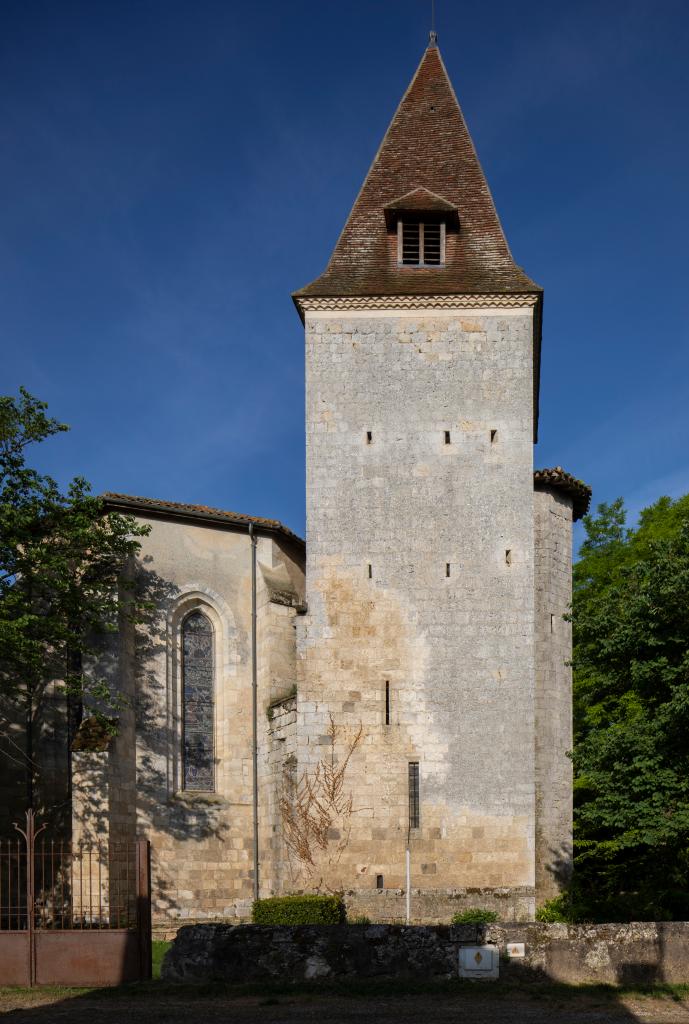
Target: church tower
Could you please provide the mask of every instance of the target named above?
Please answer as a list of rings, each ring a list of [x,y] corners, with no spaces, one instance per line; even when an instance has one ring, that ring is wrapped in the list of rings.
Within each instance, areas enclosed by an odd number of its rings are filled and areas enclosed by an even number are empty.
[[[307,611],[300,619],[295,785],[338,770],[340,791],[323,818],[325,832],[293,866],[305,887],[319,884],[348,891],[356,906],[378,919],[404,919],[406,849],[410,854],[413,919],[445,920],[464,905],[494,906],[506,918],[530,918],[535,906],[537,804],[533,445],[537,423],[542,290],[513,261],[484,175],[439,51],[433,39],[396,111],[323,275],[293,295],[306,331],[307,555]],[[565,699],[561,729],[550,730],[563,743],[569,709]],[[555,828],[567,834],[567,806]]]

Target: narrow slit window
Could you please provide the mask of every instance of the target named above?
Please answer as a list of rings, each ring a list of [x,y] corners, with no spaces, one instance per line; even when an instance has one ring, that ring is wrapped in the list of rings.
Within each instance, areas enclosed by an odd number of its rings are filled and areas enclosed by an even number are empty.
[[[446,576],[448,579],[451,575],[451,563],[446,563]]]
[[[368,430],[366,433],[366,440],[367,444],[371,444],[372,442],[372,431]]]
[[[550,616],[550,632],[554,634],[554,627],[555,617],[553,613],[551,613]]]
[[[451,434],[449,430],[445,430],[444,435],[444,443],[448,446],[451,442]]]
[[[490,434],[490,438],[491,444],[496,443],[497,439],[498,433],[497,429],[491,429]]]
[[[508,566],[512,564],[512,553],[511,549],[507,549],[505,552],[505,561]]]
[[[184,619],[182,626],[182,638],[183,786],[186,791],[214,792],[214,636],[212,624],[206,615],[199,611],[194,611]]]
[[[367,567],[367,572],[369,580],[370,579],[372,579],[372,564],[369,563]]]
[[[388,726],[390,725],[390,685],[389,681],[385,681],[385,725]]]
[[[419,780],[419,762],[409,762],[408,767],[409,812],[409,828],[414,829],[419,828],[420,822],[420,803]]]
[[[410,222],[399,220],[398,225],[398,263],[407,266],[439,266],[445,263],[445,249],[446,227],[444,222]]]
[[[381,873],[376,876],[376,888],[381,891],[384,887],[384,877]]]

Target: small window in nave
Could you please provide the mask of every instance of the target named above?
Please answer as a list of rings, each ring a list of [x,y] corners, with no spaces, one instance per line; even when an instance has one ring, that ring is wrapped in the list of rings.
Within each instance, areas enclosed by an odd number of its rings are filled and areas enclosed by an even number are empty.
[[[182,626],[182,694],[183,716],[183,784],[185,790],[207,792],[214,791],[214,637],[212,624],[206,615],[199,611],[194,611],[184,619]]]

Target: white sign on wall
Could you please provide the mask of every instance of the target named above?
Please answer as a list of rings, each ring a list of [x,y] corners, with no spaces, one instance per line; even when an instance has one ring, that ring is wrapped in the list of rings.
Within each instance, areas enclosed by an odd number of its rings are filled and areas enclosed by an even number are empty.
[[[525,958],[525,943],[509,943],[506,948],[507,954],[510,958]]]
[[[496,946],[487,944],[480,946],[461,946],[459,950],[459,976],[463,978],[473,978],[479,980],[493,980],[499,978],[499,952]]]

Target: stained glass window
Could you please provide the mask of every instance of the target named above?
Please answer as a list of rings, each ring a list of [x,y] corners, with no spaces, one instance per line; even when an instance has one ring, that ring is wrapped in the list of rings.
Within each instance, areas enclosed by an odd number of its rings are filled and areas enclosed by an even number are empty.
[[[183,767],[184,789],[194,791],[214,791],[214,682],[213,627],[207,616],[199,611],[194,611],[184,619],[182,627],[182,690],[183,718]]]

